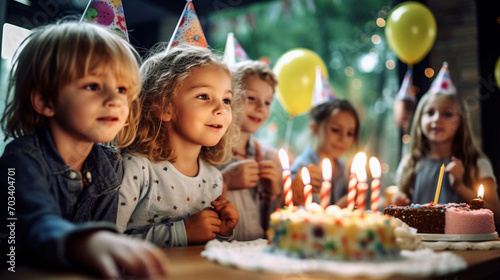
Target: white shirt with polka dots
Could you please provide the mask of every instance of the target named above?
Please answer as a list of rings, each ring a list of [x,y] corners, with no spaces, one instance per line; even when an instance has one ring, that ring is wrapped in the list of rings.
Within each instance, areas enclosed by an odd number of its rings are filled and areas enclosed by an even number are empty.
[[[207,207],[211,207],[211,203],[222,193],[222,176],[220,170],[199,158],[199,171],[197,176],[191,177],[182,174],[168,161],[152,163],[147,157],[127,154],[123,154],[124,176],[120,189],[117,222],[118,229],[126,234],[149,241],[161,247],[188,246],[184,224],[184,220],[190,216],[197,213]]]

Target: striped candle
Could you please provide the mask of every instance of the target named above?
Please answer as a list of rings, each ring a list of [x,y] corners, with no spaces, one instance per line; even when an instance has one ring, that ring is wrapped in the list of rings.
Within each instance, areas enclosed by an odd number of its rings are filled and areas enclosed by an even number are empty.
[[[371,157],[369,161],[370,170],[372,175],[373,179],[371,183],[371,208],[372,212],[378,212],[379,204],[380,189],[381,183],[380,176],[381,178],[381,169],[379,161],[375,157]]]
[[[291,173],[289,169],[289,160],[285,150],[281,149],[279,151],[279,156],[281,163],[283,171],[282,175],[283,179],[284,196],[285,202],[285,206],[289,207],[293,207],[293,194],[291,186]]]
[[[306,167],[304,167],[301,169],[301,173],[304,186],[304,202],[305,200],[304,206],[308,207],[307,206],[312,203],[313,199],[312,188],[311,182],[310,175]]]
[[[351,172],[350,174],[348,186],[347,203],[347,207],[349,210],[353,210],[355,205],[356,192],[357,178],[355,172],[353,171],[354,167],[354,163],[351,168]]]
[[[322,163],[322,171],[323,179],[322,186],[320,192],[320,205],[325,209],[330,204],[330,200],[332,171],[332,165],[329,159],[325,158]]]
[[[366,164],[366,154],[362,153],[361,153],[360,157],[357,163],[356,164],[356,176],[358,181],[357,188],[357,194],[356,205],[358,210],[362,212],[366,211],[366,193],[368,189],[368,184],[366,183],[366,179],[367,177],[365,168]]]
[[[356,200],[358,179],[357,178],[356,174],[356,170],[364,167],[359,165],[363,163],[361,162],[366,162],[366,154],[360,152],[355,155],[355,156],[352,163],[350,172],[351,171],[348,184],[347,204],[347,208],[350,210],[354,210]]]

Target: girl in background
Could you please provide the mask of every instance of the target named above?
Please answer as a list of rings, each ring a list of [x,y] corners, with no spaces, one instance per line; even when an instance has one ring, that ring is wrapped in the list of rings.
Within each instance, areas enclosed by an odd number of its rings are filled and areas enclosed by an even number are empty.
[[[252,135],[266,122],[270,115],[270,108],[277,80],[272,71],[267,64],[259,61],[245,61],[237,64],[234,73],[236,82],[240,84],[247,98],[247,105],[240,121],[241,136],[233,149],[233,157],[230,163],[219,166],[224,176],[224,182],[228,189],[228,197],[237,207],[240,214],[240,219],[235,230],[235,240],[245,241],[265,237],[269,216],[280,204],[282,187],[281,169],[277,151],[273,148],[266,145]]]
[[[341,158],[346,151],[351,149],[354,144],[356,151],[359,145],[359,136],[360,124],[358,115],[353,106],[346,100],[335,99],[318,105],[310,110],[311,121],[310,126],[312,133],[316,139],[313,147],[307,147],[294,161],[290,168],[292,180],[293,199],[294,205],[304,205],[304,186],[300,170],[303,167],[307,167],[311,177],[311,184],[313,188],[313,196],[314,202],[319,203],[319,193],[322,183],[321,161],[327,157],[332,163],[332,186],[330,196],[330,204],[335,204],[341,207],[347,207],[348,174],[345,163]]]
[[[438,203],[461,202],[468,202],[477,197],[478,188],[482,183],[486,195],[484,197],[485,207],[491,209],[494,213],[496,223],[500,222],[500,204],[497,192],[496,179],[489,161],[476,144],[472,136],[466,109],[459,100],[457,94],[446,94],[438,92],[434,94],[428,93],[422,97],[417,107],[414,120],[412,125],[411,138],[408,154],[403,158],[398,169],[400,192],[394,196],[393,203],[397,205],[407,205],[411,203],[425,204],[434,200],[435,193],[441,165],[445,164],[445,174],[450,176],[443,176],[442,186]]]
[[[239,128],[232,121],[235,110],[242,106],[241,98],[234,92],[232,76],[225,64],[208,49],[183,45],[171,49],[167,54],[164,50],[148,58],[140,68],[144,83],[140,96],[142,104],[142,117],[138,125],[137,137],[130,146],[124,149],[124,159],[125,173],[120,192],[117,224],[122,231],[132,236],[148,240],[162,247],[184,246],[204,243],[217,237],[224,240],[230,240],[239,217],[236,207],[222,195],[223,183],[221,172],[212,165],[226,162],[231,156],[232,144]]]
[[[118,197],[118,187],[122,178],[122,159],[114,149],[97,144],[112,141],[117,134],[128,135],[118,142],[119,146],[128,145],[135,135],[135,120],[139,117],[138,96],[141,84],[137,54],[127,42],[97,25],[83,22],[67,22],[48,25],[34,30],[27,38],[12,69],[8,95],[12,94],[2,118],[2,129],[8,138],[14,138],[0,159],[2,201],[15,201],[13,216],[17,219],[15,223],[16,261],[23,263],[27,262],[41,266],[64,266],[72,268],[80,267],[97,272],[103,277],[116,279],[120,277],[119,269],[124,268],[130,274],[141,276],[167,275],[166,256],[151,244],[118,235],[115,226]],[[1,213],[7,215],[6,205]]]

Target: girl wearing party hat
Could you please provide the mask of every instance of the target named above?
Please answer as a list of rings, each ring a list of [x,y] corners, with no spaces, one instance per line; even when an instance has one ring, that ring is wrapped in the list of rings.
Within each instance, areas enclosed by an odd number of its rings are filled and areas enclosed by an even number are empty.
[[[468,202],[477,197],[478,189],[481,183],[488,195],[484,197],[485,207],[489,208],[494,212],[496,222],[500,222],[500,204],[497,192],[497,184],[490,162],[475,143],[470,127],[467,109],[459,99],[456,89],[451,80],[446,62],[429,90],[421,99],[416,109],[411,131],[411,139],[408,153],[402,160],[398,169],[399,184],[401,192],[394,196],[393,203],[397,205],[407,205],[411,203],[423,204],[434,201],[435,193],[441,165],[445,164],[445,175],[442,182],[438,203],[461,202]]]
[[[243,105],[242,98],[234,86],[232,76],[225,63],[208,49],[182,44],[153,55],[142,64],[141,71],[144,82],[140,97],[142,102],[142,117],[138,125],[137,137],[130,146],[124,149],[124,160],[125,172],[120,192],[117,224],[122,231],[134,237],[148,240],[161,247],[173,247],[204,243],[215,238],[226,240],[233,238],[233,230],[239,219],[239,214],[236,208],[223,194],[222,173],[212,165],[223,163],[231,158],[231,146],[240,129],[232,120]]]

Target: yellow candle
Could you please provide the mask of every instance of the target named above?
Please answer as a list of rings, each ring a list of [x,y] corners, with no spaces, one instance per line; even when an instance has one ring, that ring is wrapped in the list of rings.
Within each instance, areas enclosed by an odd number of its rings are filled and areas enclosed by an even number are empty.
[[[443,176],[445,167],[443,163],[440,169],[440,171],[439,178],[435,195],[434,201],[434,205],[436,205],[438,203],[440,192],[441,187],[442,183]]]

